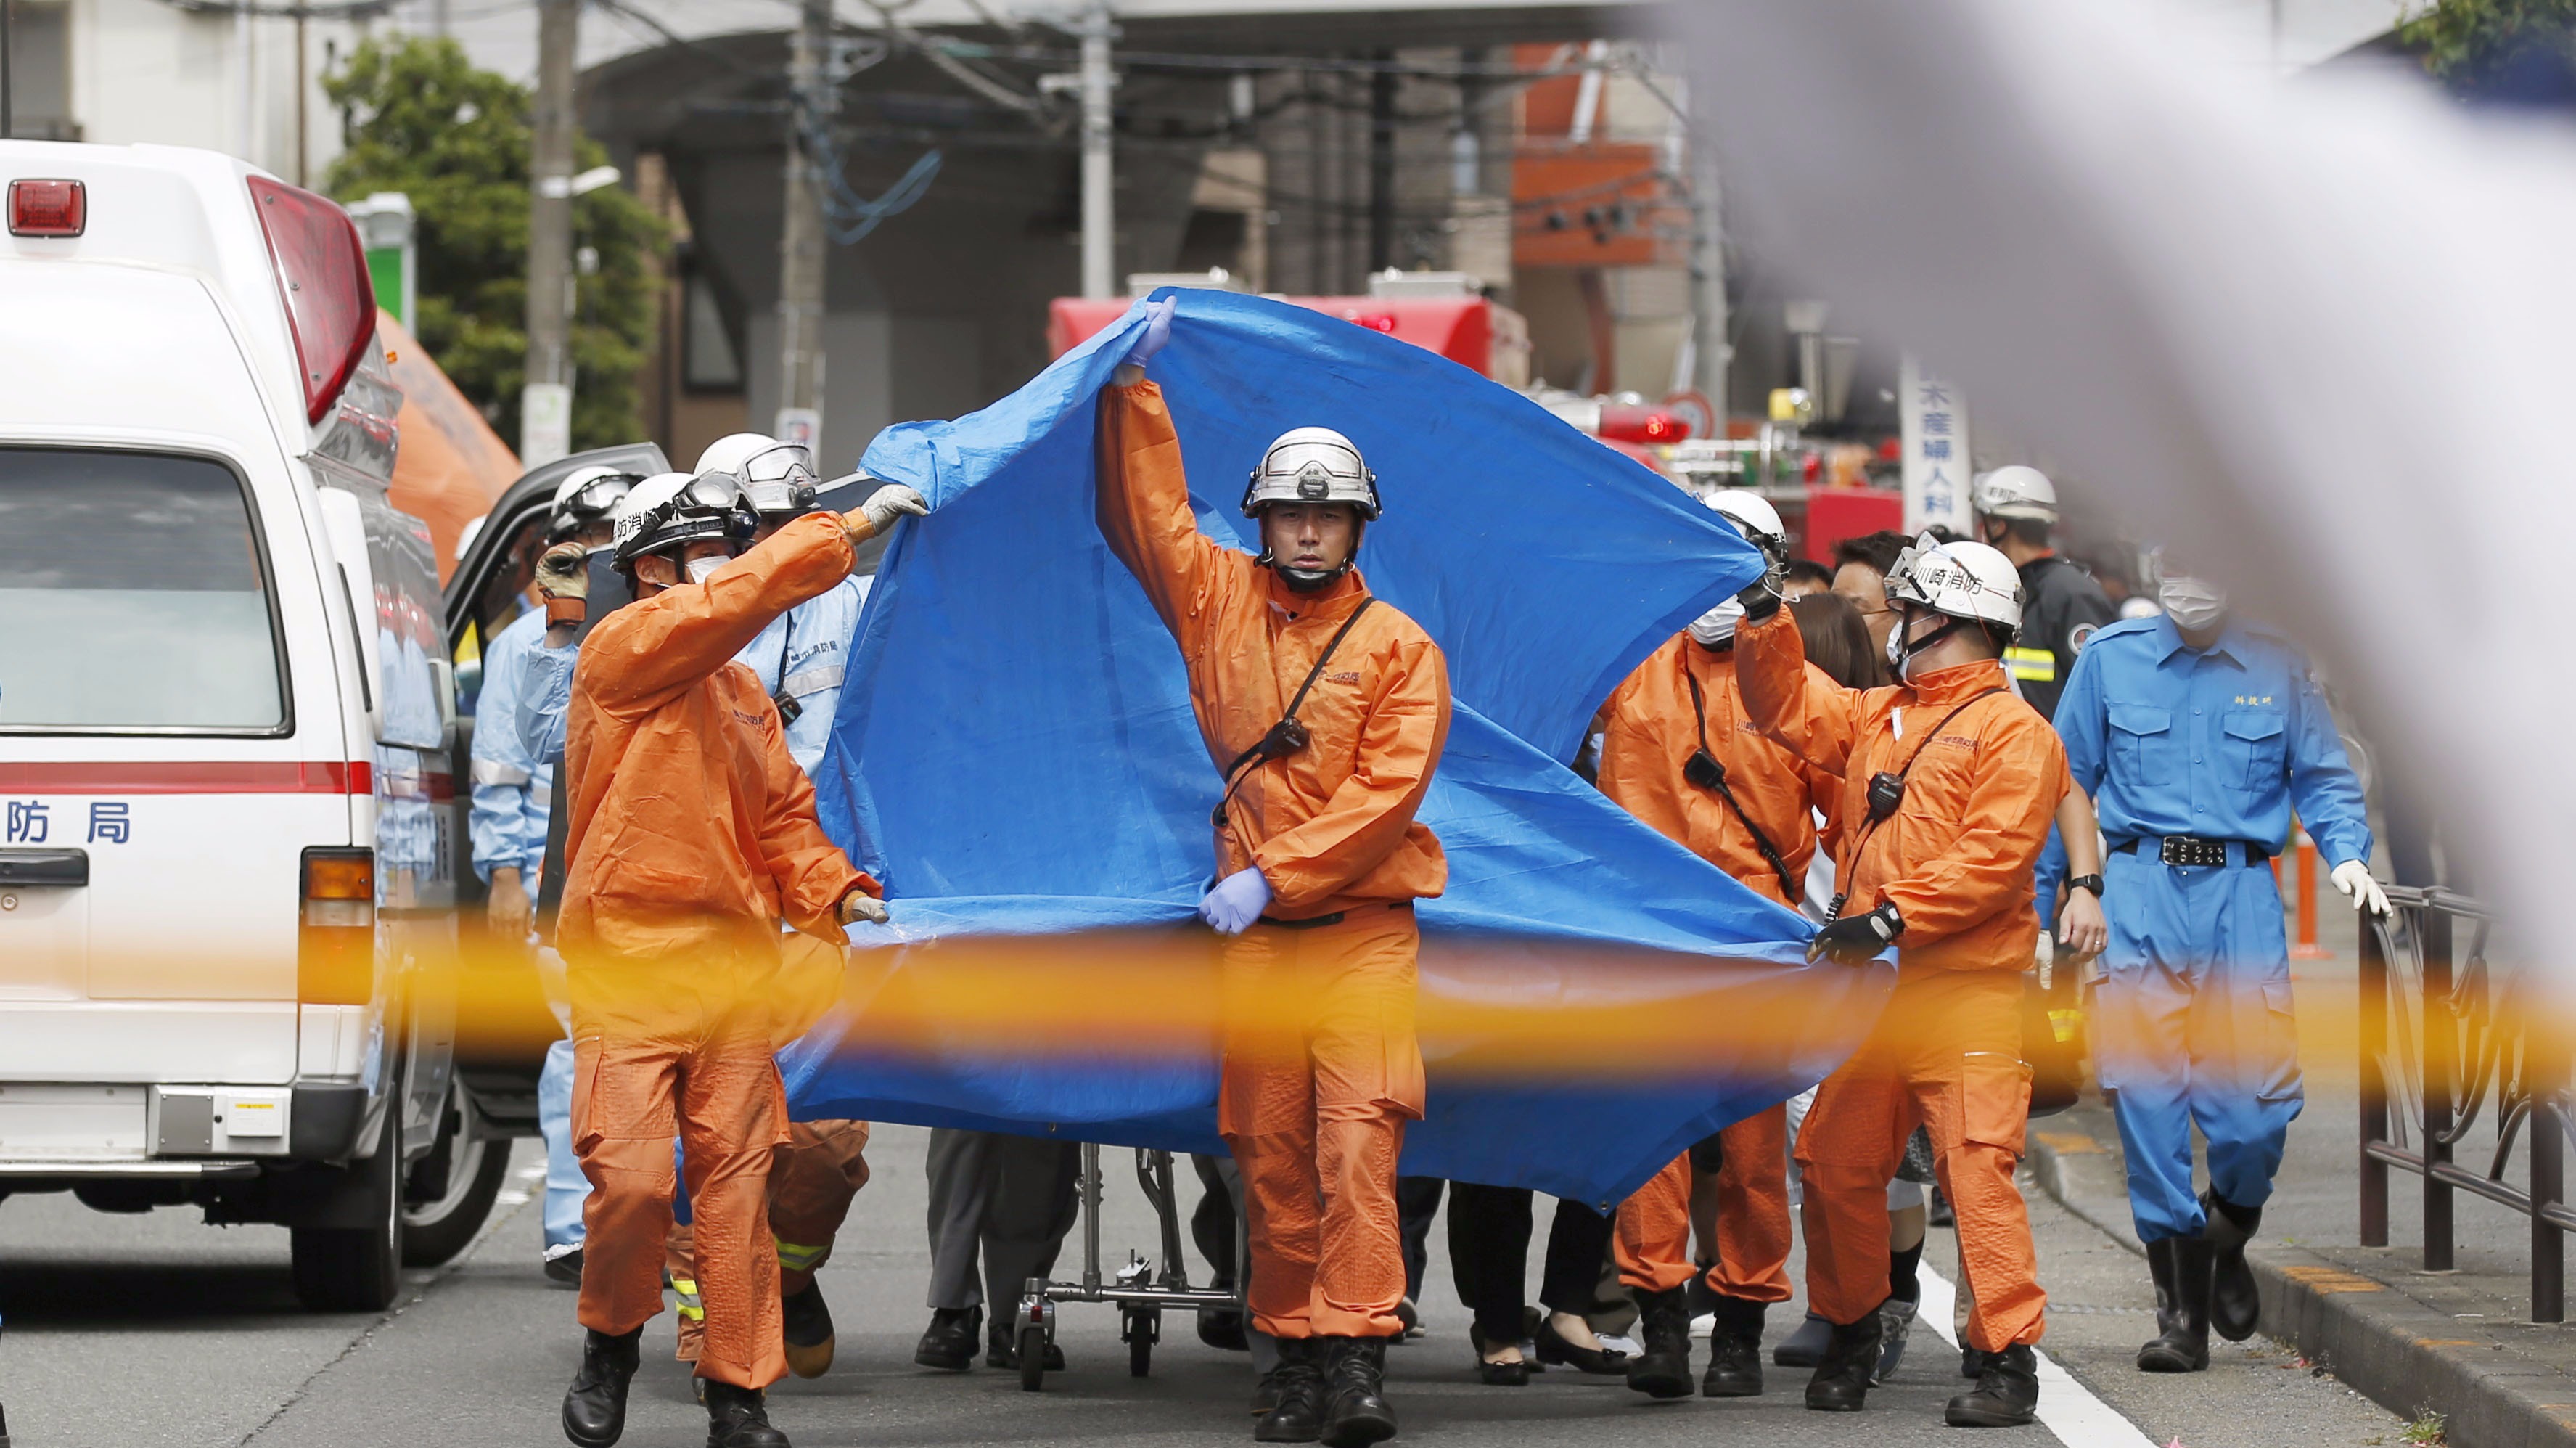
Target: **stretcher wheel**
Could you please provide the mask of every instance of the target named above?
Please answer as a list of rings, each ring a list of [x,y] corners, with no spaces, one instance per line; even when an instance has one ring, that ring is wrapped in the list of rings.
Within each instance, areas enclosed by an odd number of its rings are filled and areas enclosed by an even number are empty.
[[[1046,1330],[1042,1324],[1026,1323],[1019,1328],[1016,1345],[1021,1387],[1028,1392],[1042,1391],[1048,1342]]]
[[[1143,1308],[1127,1310],[1124,1335],[1129,1347],[1131,1377],[1149,1377],[1153,1347],[1159,1336],[1160,1309]]]

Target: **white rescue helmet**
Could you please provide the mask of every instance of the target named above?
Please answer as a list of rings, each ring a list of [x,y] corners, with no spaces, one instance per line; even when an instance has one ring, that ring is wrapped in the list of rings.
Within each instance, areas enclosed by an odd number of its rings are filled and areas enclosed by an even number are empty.
[[[2059,516],[2054,485],[2044,473],[2033,467],[2015,464],[1995,469],[1974,481],[1972,500],[1975,511],[1985,518],[2031,520],[2054,524]]]
[[[2018,570],[2003,553],[1990,545],[1968,541],[1941,542],[1926,532],[1898,557],[1885,578],[1885,593],[1890,605],[1920,607],[1952,617],[1995,625],[2010,633],[2017,633],[2022,619],[2023,593]]]
[[[612,514],[618,502],[625,497],[639,479],[633,474],[609,465],[594,464],[574,469],[560,482],[554,496],[546,536],[549,544],[570,541],[585,525]]]
[[[1774,506],[1757,492],[1749,489],[1725,489],[1710,493],[1704,500],[1707,505],[1734,524],[1739,532],[1758,547],[1776,564],[1785,559],[1788,547],[1786,530]]]
[[[1361,521],[1375,521],[1381,512],[1375,477],[1350,439],[1333,429],[1308,425],[1283,433],[1268,446],[1259,465],[1251,472],[1241,509],[1247,517],[1257,517],[1264,506],[1284,502],[1325,502],[1351,505]]]
[[[698,458],[694,473],[723,472],[738,477],[757,511],[769,515],[797,515],[813,508],[819,481],[808,447],[761,434],[745,432],[728,435],[710,444]]]
[[[630,570],[635,559],[647,554],[676,553],[690,543],[706,539],[725,541],[737,555],[750,542],[759,525],[760,517],[738,479],[728,472],[712,471],[693,475],[679,471],[655,475],[640,482],[621,500],[612,516],[614,535],[613,564]]]

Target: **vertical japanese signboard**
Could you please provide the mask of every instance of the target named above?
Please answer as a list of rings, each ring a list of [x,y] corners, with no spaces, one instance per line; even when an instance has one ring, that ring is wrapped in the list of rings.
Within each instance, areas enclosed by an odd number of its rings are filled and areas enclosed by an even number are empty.
[[[1901,363],[1900,396],[1903,460],[1902,478],[1905,532],[1914,534],[1936,525],[1969,532],[1971,474],[1968,417],[1963,395],[1957,387],[1924,372],[1916,359],[1908,355]]]

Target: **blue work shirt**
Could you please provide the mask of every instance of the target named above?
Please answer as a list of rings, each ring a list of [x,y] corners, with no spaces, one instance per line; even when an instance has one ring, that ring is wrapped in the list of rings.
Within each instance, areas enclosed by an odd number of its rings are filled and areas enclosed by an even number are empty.
[[[766,693],[793,698],[802,712],[784,730],[791,757],[811,777],[827,748],[861,611],[873,578],[853,577],[775,619],[734,658],[753,669]],[[560,763],[565,747],[566,720],[578,645],[549,650],[540,643],[531,651],[524,690],[516,704],[519,743],[534,758]]]
[[[495,867],[516,867],[532,878],[541,866],[551,800],[552,769],[524,747],[515,717],[530,654],[539,650],[546,625],[542,610],[529,610],[500,630],[483,650],[482,676],[471,755],[469,829],[472,865],[487,884]]]
[[[2169,835],[2240,840],[2277,850],[2288,836],[2293,808],[2330,866],[2369,857],[2372,843],[2362,794],[2330,712],[2303,653],[2278,635],[2229,619],[2209,649],[2191,650],[2168,617],[2121,621],[2094,634],[2077,658],[2054,719],[2075,782],[2093,796],[2103,832],[2113,843]]]

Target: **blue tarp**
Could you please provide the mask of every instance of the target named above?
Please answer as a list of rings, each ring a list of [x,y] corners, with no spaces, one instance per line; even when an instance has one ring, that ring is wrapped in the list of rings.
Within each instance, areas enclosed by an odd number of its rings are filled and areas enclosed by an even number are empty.
[[[1654,646],[1758,572],[1754,550],[1683,493],[1501,386],[1432,353],[1322,314],[1250,297],[1190,290],[1153,374],[1170,397],[1204,530],[1252,549],[1239,490],[1267,441],[1291,426],[1324,421],[1352,436],[1378,474],[1387,515],[1368,529],[1360,563],[1372,591],[1422,624],[1448,655],[1457,715],[1423,818],[1442,839],[1452,868],[1448,893],[1423,905],[1423,999],[1557,1011],[1570,1004],[1648,1000],[1724,1022],[1754,1009],[1801,1027],[1683,1074],[1573,1083],[1425,1028],[1431,1111],[1407,1136],[1404,1170],[1614,1202],[1700,1135],[1813,1084],[1855,1046],[1883,1001],[1892,973],[1803,964],[1808,926],[1617,809],[1565,767],[1601,700]],[[1178,649],[1093,521],[1094,398],[1141,325],[1133,311],[1007,398],[965,419],[890,428],[865,455],[868,472],[920,488],[935,514],[902,525],[878,573],[818,787],[824,827],[887,886],[895,922],[859,943],[896,946],[890,975],[937,969],[941,941],[1157,927],[1209,941],[1190,914],[1214,867],[1207,815],[1219,778],[1193,723]],[[857,999],[782,1056],[797,1113],[1053,1133],[1109,1143],[1214,1151],[1214,1051],[997,1054],[987,1048],[865,1045],[867,1000]]]

